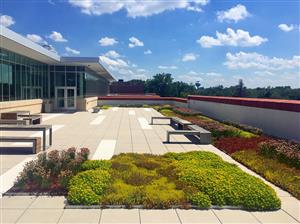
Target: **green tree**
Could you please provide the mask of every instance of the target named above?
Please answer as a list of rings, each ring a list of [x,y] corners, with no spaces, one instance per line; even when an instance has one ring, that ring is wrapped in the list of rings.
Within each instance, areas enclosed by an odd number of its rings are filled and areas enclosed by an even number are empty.
[[[171,92],[171,85],[173,81],[173,79],[169,73],[159,73],[161,74],[156,74],[152,79],[148,79],[146,82],[146,91],[152,93],[156,93],[157,95],[164,96],[170,96]]]

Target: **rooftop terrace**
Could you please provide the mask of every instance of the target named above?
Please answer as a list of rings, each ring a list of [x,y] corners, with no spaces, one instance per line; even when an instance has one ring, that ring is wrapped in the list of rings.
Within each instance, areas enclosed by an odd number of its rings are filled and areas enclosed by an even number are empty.
[[[43,114],[43,124],[53,124],[53,144],[49,151],[56,149],[60,150],[72,147],[87,147],[91,150],[90,159],[110,159],[113,155],[130,152],[157,154],[163,154],[169,152],[209,151],[221,156],[224,160],[235,164],[244,171],[261,179],[275,190],[282,203],[281,210],[269,212],[255,212],[240,210],[225,209],[193,210],[171,209],[166,210],[136,209],[64,209],[66,200],[63,196],[50,197],[46,196],[4,196],[0,199],[1,203],[1,223],[43,223],[47,222],[56,223],[122,223],[248,223],[296,223],[300,221],[300,202],[287,192],[268,182],[252,171],[234,160],[229,156],[212,145],[197,144],[184,136],[171,136],[173,143],[165,143],[166,131],[174,129],[166,122],[162,121],[162,125],[148,125],[152,116],[163,116],[152,108],[112,107],[106,110],[101,110],[97,113],[83,112],[51,114]],[[34,159],[35,155],[16,153],[11,154],[1,153],[1,194],[12,187],[14,179],[22,169],[24,163]],[[39,136],[35,132],[26,134],[33,136]],[[17,133],[2,133],[6,135],[16,135]]]

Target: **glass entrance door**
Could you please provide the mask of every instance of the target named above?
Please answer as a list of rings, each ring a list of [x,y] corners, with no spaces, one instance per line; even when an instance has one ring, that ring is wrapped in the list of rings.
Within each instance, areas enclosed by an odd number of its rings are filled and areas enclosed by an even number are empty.
[[[71,110],[76,109],[76,87],[56,87],[55,95],[56,101],[56,108],[62,110]]]

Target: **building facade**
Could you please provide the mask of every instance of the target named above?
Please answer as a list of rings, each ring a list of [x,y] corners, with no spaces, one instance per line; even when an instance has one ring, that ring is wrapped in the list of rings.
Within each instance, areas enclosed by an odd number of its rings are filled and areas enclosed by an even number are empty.
[[[114,79],[100,63],[98,57],[61,57],[55,53],[0,25],[0,110],[8,106],[10,101],[14,105],[15,101],[24,102],[27,100],[42,99],[44,111],[48,111],[75,110],[85,108],[81,104],[88,98],[107,95],[109,89],[109,85]]]

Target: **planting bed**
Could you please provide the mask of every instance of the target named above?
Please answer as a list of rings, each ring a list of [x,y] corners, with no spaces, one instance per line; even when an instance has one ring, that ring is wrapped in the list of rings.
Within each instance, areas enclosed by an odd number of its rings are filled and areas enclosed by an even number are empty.
[[[223,161],[219,156],[209,152],[191,152],[187,153],[169,153],[162,156],[156,156],[148,154],[138,154],[128,153],[115,156],[109,161],[86,161],[82,166],[84,171],[79,173],[71,179],[68,189],[68,203],[75,205],[100,205],[104,206],[113,205],[123,205],[127,207],[132,207],[137,205],[141,205],[145,208],[169,208],[173,206],[188,208],[193,205],[203,209],[207,209],[213,205],[222,206],[236,206],[244,209],[259,210],[272,210],[280,208],[280,201],[275,194],[274,190],[257,178],[247,174],[234,165]]]
[[[299,199],[300,199],[300,148],[299,144],[273,138],[273,137],[263,135],[261,130],[257,128],[241,124],[236,124],[228,122],[222,122],[200,115],[194,115],[194,112],[189,114],[189,110],[184,110],[185,114],[177,112],[181,110],[168,105],[162,106],[153,107],[166,116],[176,116],[191,121],[192,123],[211,131],[213,138],[213,144],[219,149],[230,155],[235,159],[244,164],[254,171],[261,175],[266,179],[278,186],[286,190]]]
[[[87,160],[88,152],[85,148],[78,152],[73,149],[66,151],[54,151],[41,154],[38,159],[27,164],[19,177],[12,191],[16,192],[59,192],[67,196],[69,205],[92,206],[96,205],[104,207],[121,206],[129,208],[139,206],[146,208],[169,208],[173,207],[206,209],[212,206],[232,206],[238,208],[250,210],[275,210],[280,208],[280,202],[274,190],[259,179],[244,172],[235,165],[225,162],[218,155],[208,152],[168,153],[164,155],[159,155],[126,153],[115,156],[110,160]]]

